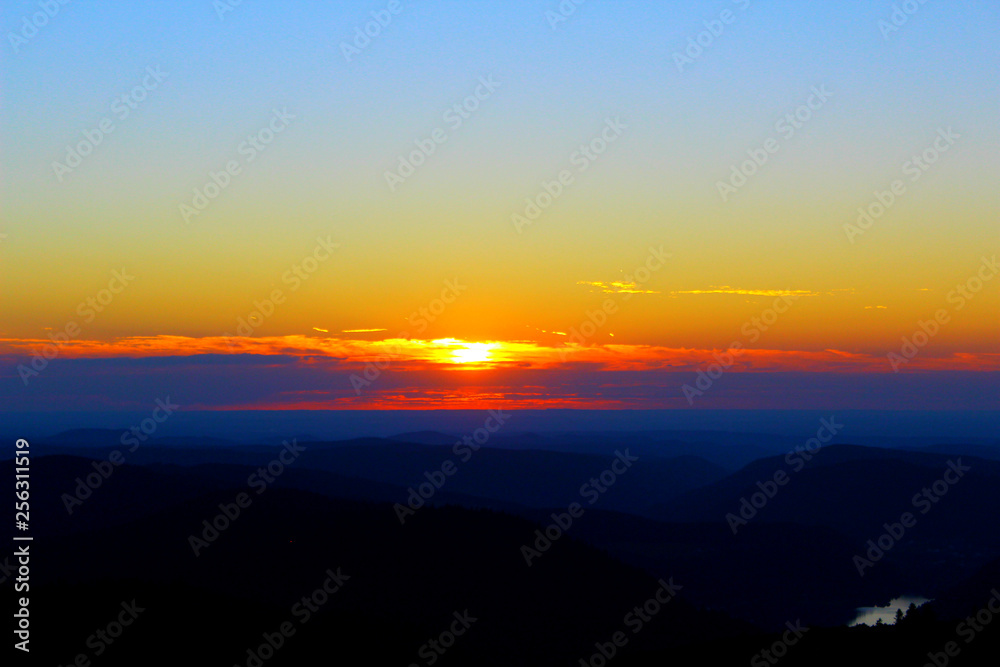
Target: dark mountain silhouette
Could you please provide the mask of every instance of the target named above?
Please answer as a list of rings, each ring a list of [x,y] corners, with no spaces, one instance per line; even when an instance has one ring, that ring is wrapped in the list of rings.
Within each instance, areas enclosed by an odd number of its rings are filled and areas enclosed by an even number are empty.
[[[324,470],[317,470],[306,468],[297,469],[288,467],[268,488],[292,488],[312,492],[333,498],[374,502],[407,504],[410,491],[400,486],[362,478],[342,475]],[[221,464],[205,464],[188,467],[163,464],[152,464],[147,467],[155,472],[160,470],[175,475],[182,475],[191,482],[195,480],[208,486],[221,485],[232,488],[247,487],[247,479],[256,473],[258,467]],[[513,513],[523,512],[524,508],[514,503],[454,493],[444,488],[424,503],[429,506],[459,505],[463,507],[481,509],[491,509]]]
[[[940,480],[956,458],[937,454],[845,446],[834,446],[822,450],[799,473],[792,472],[783,457],[759,460],[727,478],[692,491],[661,505],[653,514],[666,521],[724,521],[727,514],[739,515],[742,501],[761,491],[757,483],[772,480],[776,471],[788,471],[790,480],[752,517],[751,522],[825,526],[845,536],[855,545],[855,554],[865,554],[868,540],[877,540],[886,530],[885,525],[898,523],[904,511],[913,514],[916,522],[875,567],[892,563],[909,582],[907,591],[934,597],[935,593],[962,580],[988,561],[1000,555],[1000,533],[983,527],[1000,523],[1000,497],[994,492],[1000,482],[1000,463],[962,456],[962,465],[971,468],[937,500],[913,498]]]
[[[791,614],[811,625],[841,625],[855,618],[857,607],[870,605],[871,601],[892,598],[908,583],[893,565],[887,564],[862,580],[851,562],[856,546],[843,535],[826,527],[767,523],[750,524],[735,537],[725,523],[669,523],[593,509],[572,528],[574,537],[603,549],[620,561],[654,572],[668,570],[689,583],[688,597],[699,606],[722,610],[731,616],[769,630],[782,627]],[[531,518],[543,524],[548,517],[544,512],[536,512]]]
[[[443,492],[503,503],[539,507],[565,506],[580,499],[580,487],[606,470],[615,457],[538,451],[516,451],[489,449],[474,451],[466,447],[458,455],[453,448],[375,439],[335,442],[299,442],[306,449],[300,461],[289,467],[331,471],[344,476],[370,480],[401,487],[404,491],[399,501],[405,501],[407,490],[428,481],[427,475],[441,470],[444,461],[452,461],[457,468],[442,488]],[[697,457],[685,456],[672,459],[642,457],[600,500],[601,508],[634,513],[646,513],[652,505],[663,502],[683,492],[721,478],[726,470]],[[280,451],[280,447],[250,445],[234,448],[196,448],[160,447],[152,444],[141,446],[127,456],[128,463],[144,465],[159,463],[189,466],[216,463],[255,467],[267,463]],[[112,450],[90,448],[78,451],[94,458],[106,458]]]
[[[939,593],[933,601],[927,605],[939,618],[949,620],[961,619],[974,614],[987,607],[991,600],[1000,597],[1000,557],[986,564],[970,577],[950,588]],[[992,602],[994,610],[1000,607],[1000,598]],[[996,619],[1000,623],[1000,614]]]
[[[450,446],[460,439],[458,436],[450,435],[433,431],[419,431],[399,434],[391,437],[387,440],[428,445]]]
[[[54,664],[67,664],[87,649],[86,640],[122,602],[139,598],[149,614],[101,657],[101,664],[178,663],[188,654],[175,637],[203,645],[198,658],[221,664],[247,664],[247,650],[289,618],[292,603],[321,585],[327,569],[339,567],[353,579],[266,664],[312,664],[333,647],[362,643],[376,664],[426,664],[416,651],[466,608],[481,621],[442,658],[441,664],[579,665],[622,628],[627,613],[653,596],[661,579],[672,579],[684,589],[613,658],[620,665],[684,663],[747,664],[778,641],[787,621],[812,627],[780,664],[923,664],[955,636],[958,621],[985,606],[1000,581],[998,462],[959,454],[835,445],[825,448],[799,472],[791,472],[783,456],[758,459],[734,473],[694,455],[645,455],[589,505],[579,488],[610,466],[607,454],[511,448],[482,449],[463,462],[436,432],[404,434],[404,441],[376,438],[304,443],[305,451],[258,494],[247,480],[279,455],[281,446],[182,437],[144,442],[117,468],[102,459],[120,446],[120,430],[65,433],[43,449],[87,456],[37,455],[32,461],[33,597],[39,626],[60,627],[59,637],[39,644],[37,655]],[[859,606],[881,604],[905,592],[936,598],[896,626],[843,628]],[[852,559],[906,510],[918,514],[918,522],[862,579]],[[778,470],[788,470],[791,479],[734,535],[725,517]],[[581,502],[585,513],[528,567],[521,552],[572,502]],[[449,459],[458,470],[401,526],[395,507]],[[924,516],[912,505],[912,496],[941,478],[950,458],[970,468]],[[963,647],[957,665],[993,664],[998,624]],[[252,501],[234,520],[218,517],[242,492]],[[68,514],[63,494],[87,494],[86,479],[100,484]],[[584,445],[595,452],[627,442],[631,433]],[[204,520],[231,524],[209,540]],[[88,600],[85,608],[61,603],[68,595]],[[5,459],[0,474],[13,478],[13,462]],[[0,596],[14,606],[9,578]],[[193,553],[192,535],[208,540]],[[163,648],[149,659],[149,645]]]
[[[448,627],[453,612],[467,609],[481,621],[449,658],[455,665],[472,655],[492,655],[499,664],[558,664],[621,627],[623,615],[655,594],[658,578],[622,564],[568,536],[528,568],[519,547],[534,539],[535,526],[526,520],[486,511],[427,508],[402,527],[390,504],[335,500],[299,490],[273,488],[258,496],[196,558],[189,540],[220,512],[219,503],[230,503],[243,488],[214,488],[194,499],[156,500],[163,487],[154,483],[161,473],[121,467],[108,481],[107,502],[129,501],[143,515],[126,522],[136,509],[103,510],[86,530],[48,536],[32,560],[42,597],[67,586],[88,590],[90,614],[81,615],[71,606],[45,615],[61,628],[60,639],[47,642],[40,652],[56,661],[70,661],[95,622],[97,610],[112,609],[118,601],[143,598],[139,605],[152,609],[160,602],[159,620],[142,631],[143,643],[122,644],[115,660],[136,659],[152,645],[175,644],[178,634],[210,637],[228,664],[240,661],[245,646],[286,618],[295,600],[319,587],[327,570],[340,568],[352,578],[302,633],[297,649],[282,655],[278,665],[319,650],[324,643],[367,641],[373,661],[413,661],[419,646]],[[719,614],[698,611],[681,597],[663,608],[658,625],[643,634],[641,644],[650,648],[675,646],[698,637],[729,637],[751,629]],[[53,480],[75,476],[82,460],[51,456],[43,469]],[[162,610],[187,608],[187,614],[165,615]],[[39,495],[51,494],[42,483]],[[176,480],[164,475],[164,485]]]

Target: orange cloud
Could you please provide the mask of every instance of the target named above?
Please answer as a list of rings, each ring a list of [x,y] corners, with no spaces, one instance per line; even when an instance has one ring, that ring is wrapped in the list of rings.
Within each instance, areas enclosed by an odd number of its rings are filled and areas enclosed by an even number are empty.
[[[742,289],[735,288],[728,286],[712,286],[712,288],[707,290],[692,290],[672,291],[668,294],[675,295],[729,294],[738,295],[761,296],[773,296],[778,297],[783,296],[796,297],[807,296],[805,297],[818,296],[818,292],[807,290],[788,290]]]
[[[638,289],[637,283],[624,281],[603,282],[599,281],[578,281],[577,284],[595,287],[600,291],[604,293],[639,294],[659,294],[660,292],[653,290],[646,290]]]
[[[297,335],[274,337],[191,337],[160,335],[122,338],[110,341],[71,340],[58,346],[58,357],[71,359],[164,357],[215,354],[280,355],[296,357],[306,365],[330,360],[346,367],[390,363],[398,370],[446,369],[457,370],[503,368],[534,369],[588,367],[594,370],[623,371],[657,370],[664,371],[692,371],[717,362],[728,351],[626,344],[584,345],[567,341],[554,344],[542,344],[530,341],[467,341],[451,338],[430,340],[394,338],[367,340]],[[774,372],[881,373],[892,372],[885,355],[834,350],[797,350],[743,349],[732,354],[731,372]],[[907,371],[1000,371],[1000,353],[956,353],[945,356],[934,356],[927,350],[907,364]],[[55,344],[47,339],[0,339],[0,355],[29,356]]]

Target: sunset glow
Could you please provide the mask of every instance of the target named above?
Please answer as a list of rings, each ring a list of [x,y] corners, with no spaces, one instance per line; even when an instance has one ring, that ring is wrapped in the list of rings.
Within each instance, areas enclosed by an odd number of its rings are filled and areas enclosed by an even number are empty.
[[[15,646],[31,664],[159,665],[319,666],[348,653],[356,664],[430,666],[838,665],[943,665],[961,652],[962,667],[998,662],[1000,638],[983,619],[1000,596],[1000,140],[1000,1],[877,2],[569,0],[283,2],[230,0],[135,2],[11,1],[0,4],[0,346],[0,426],[9,516],[0,570]]]
[[[491,357],[490,351],[499,345],[495,343],[463,343],[463,346],[452,353],[452,357],[454,362],[462,364],[481,363],[489,361]]]
[[[698,4],[589,4],[556,28],[530,2],[497,3],[486,21],[470,6],[403,11],[370,48],[347,58],[325,27],[355,25],[351,3],[324,5],[316,24],[279,4],[241,5],[218,22],[210,4],[181,1],[171,13],[121,7],[78,15],[75,29],[56,21],[6,65],[5,96],[0,362],[10,404],[54,410],[65,401],[93,402],[130,374],[155,376],[158,363],[192,364],[221,386],[258,387],[279,370],[291,374],[258,395],[201,401],[206,407],[306,401],[292,392],[323,391],[320,408],[387,402],[444,406],[468,402],[474,380],[494,394],[530,404],[696,407],[718,400],[754,402],[762,395],[728,378],[809,373],[826,380],[868,373],[910,387],[918,373],[997,373],[1000,334],[995,175],[1000,128],[990,112],[999,104],[996,86],[961,86],[959,81],[993,81],[998,63],[985,18],[996,9],[936,9],[947,16],[984,15],[961,26],[978,34],[935,51],[929,18],[886,40],[876,28],[879,9],[822,5],[803,23],[800,7],[728,2],[739,20],[694,62],[678,67],[675,53],[709,17]],[[833,391],[843,405],[878,405],[932,399],[921,389],[866,389],[862,380]],[[58,397],[49,379],[78,365],[94,369],[91,383],[79,397]],[[291,58],[279,43],[245,38],[287,22],[313,51]],[[710,394],[689,401],[682,391],[736,349]],[[98,46],[121,25],[131,49],[112,67],[94,66],[109,56]],[[107,116],[115,128],[99,146],[65,164]],[[885,52],[891,66],[871,71],[854,40]],[[534,396],[500,376],[513,371],[537,373]],[[123,119],[108,104],[137,87],[141,98]],[[171,40],[134,39],[133,27],[149,19]],[[62,90],[66,105],[35,108],[39,90]],[[575,382],[603,384],[603,396],[572,397]],[[773,52],[767,33],[797,35],[807,32]],[[817,44],[829,38],[837,60],[818,60]],[[360,368],[371,385],[356,394],[350,379]],[[9,24],[21,25],[21,11],[9,7]],[[298,375],[321,369],[328,383]],[[409,373],[439,373],[411,385]],[[838,30],[812,34],[826,20]],[[521,42],[550,49],[500,47]],[[397,381],[411,390],[390,394]]]

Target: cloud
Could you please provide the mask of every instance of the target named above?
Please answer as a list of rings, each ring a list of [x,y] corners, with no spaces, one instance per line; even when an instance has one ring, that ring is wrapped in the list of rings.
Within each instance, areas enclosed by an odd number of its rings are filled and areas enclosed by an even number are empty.
[[[589,281],[578,281],[577,284],[586,285],[597,288],[600,292],[607,293],[636,294],[659,294],[660,292],[653,290],[648,290],[638,289],[636,282],[612,281],[614,282]]]
[[[168,396],[186,411],[252,410],[427,409],[664,409],[689,409],[681,388],[725,352],[640,346],[574,346],[565,363],[553,359],[554,348],[540,348],[524,342],[518,348],[490,350],[517,360],[457,373],[455,365],[425,358],[392,360],[357,393],[351,378],[363,377],[369,361],[379,358],[373,341],[352,341],[358,355],[343,359],[316,353],[278,354],[202,354],[187,356],[139,358],[56,358],[26,389],[17,379],[16,364],[25,360],[0,356],[0,401],[6,412],[91,411],[147,411],[154,397]],[[832,350],[811,351],[747,350],[739,355],[724,379],[702,397],[699,408],[782,409],[827,409],[833,403],[843,409],[996,410],[995,388],[1000,372],[1000,355],[962,354],[924,362],[923,372],[891,373],[883,356]],[[303,346],[299,342],[262,341],[260,351]],[[413,349],[437,350],[432,341],[420,341]]]
[[[696,380],[696,374],[727,359],[726,380],[706,394],[700,407],[759,409],[814,409],[834,404],[862,409],[996,409],[996,393],[991,391],[1000,376],[1000,353],[959,353],[933,357],[928,349],[914,358],[903,373],[893,374],[884,354],[833,350],[716,350],[628,344],[582,345],[555,338],[549,345],[531,341],[486,341],[397,339],[371,340],[295,335],[275,337],[207,337],[159,336],[123,338],[110,341],[72,340],[63,344],[38,377],[25,388],[19,380],[18,368],[40,349],[53,349],[50,339],[0,339],[0,404],[9,412],[76,410],[103,411],[143,411],[153,397],[168,395],[189,410],[282,409],[481,409],[621,408],[638,409],[689,408],[680,388]],[[355,392],[357,377],[371,382]]]
[[[238,357],[272,359],[281,364],[294,363],[312,365],[336,364],[339,368],[362,369],[372,363],[390,362],[394,371],[469,369],[469,365],[455,364],[455,350],[489,349],[488,360],[476,365],[479,370],[514,367],[544,370],[583,365],[596,369],[623,371],[659,370],[664,371],[694,370],[716,361],[717,350],[629,344],[582,345],[568,341],[556,340],[549,344],[530,341],[467,341],[451,338],[429,340],[393,338],[378,340],[333,338],[324,336],[291,335],[270,337],[216,336],[212,337],[155,336],[122,338],[109,341],[71,340],[59,346],[53,366],[67,360],[162,358],[213,355],[224,358]],[[746,349],[735,355],[731,371],[737,372],[760,372],[883,373],[892,371],[883,354],[822,350]],[[1000,371],[1000,353],[963,353],[936,356],[926,353],[917,356],[908,365],[908,370],[939,371],[943,370]],[[46,346],[55,346],[49,339],[9,339],[0,339],[0,356],[21,363]]]
[[[711,289],[703,290],[688,290],[672,291],[668,293],[671,295],[692,295],[715,294],[725,294],[755,296],[771,296],[778,297],[782,296],[797,297],[807,296],[806,297],[818,296],[819,292],[808,290],[783,290],[761,289],[741,289],[728,286],[711,286]]]

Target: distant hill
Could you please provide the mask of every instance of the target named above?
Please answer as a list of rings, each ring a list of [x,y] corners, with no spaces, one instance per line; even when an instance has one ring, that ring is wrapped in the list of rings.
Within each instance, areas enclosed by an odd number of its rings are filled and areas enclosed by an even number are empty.
[[[420,431],[416,432],[404,433],[394,436],[389,437],[388,440],[399,442],[404,442],[429,445],[451,446],[459,439],[459,437],[433,431]]]
[[[623,617],[658,591],[656,577],[626,566],[568,536],[528,568],[519,547],[534,539],[535,525],[521,518],[459,508],[426,509],[411,523],[401,527],[390,504],[335,500],[299,490],[274,488],[259,496],[196,558],[188,536],[204,531],[202,521],[219,514],[219,502],[231,501],[240,488],[206,487],[207,493],[188,499],[161,493],[177,480],[169,474],[119,468],[111,478],[118,486],[105,489],[108,502],[128,501],[139,516],[122,524],[123,514],[100,513],[86,529],[48,536],[32,560],[36,595],[45,600],[53,590],[87,592],[87,615],[71,605],[54,605],[38,617],[61,631],[38,646],[37,659],[65,661],[81,649],[81,641],[94,630],[95,614],[110,613],[120,601],[135,598],[158,620],[143,625],[142,638],[108,653],[108,664],[130,664],[157,645],[159,660],[188,654],[191,643],[208,642],[223,664],[242,663],[246,646],[287,618],[293,603],[322,584],[326,570],[340,568],[351,577],[275,664],[293,664],[338,643],[365,642],[366,654],[375,664],[409,664],[423,643],[448,627],[454,612],[468,610],[479,621],[450,657],[458,665],[488,654],[500,664],[569,664],[568,656],[590,654],[594,642],[622,628]],[[664,607],[655,624],[637,638],[637,647],[664,649],[694,640],[737,636],[753,629],[717,613],[699,611],[681,597]],[[78,473],[80,460],[50,457],[43,472],[48,478],[62,480]]]
[[[791,478],[751,521],[755,523],[775,523],[827,527],[851,539],[859,555],[866,550],[868,540],[877,540],[885,531],[884,524],[898,522],[905,511],[913,514],[918,522],[885,557],[884,563],[893,563],[910,579],[911,591],[931,596],[939,589],[953,585],[992,558],[1000,555],[1000,532],[984,527],[1000,525],[999,463],[971,457],[960,457],[971,470],[936,502],[923,501],[915,508],[913,497],[940,479],[954,457],[930,453],[836,445],[823,449],[799,472],[795,473],[782,457],[758,460],[729,477],[688,492],[659,506],[653,514],[662,520],[678,522],[701,521],[724,522],[727,515],[739,513],[742,499],[759,492],[758,482],[772,480],[776,471],[785,470]]]

